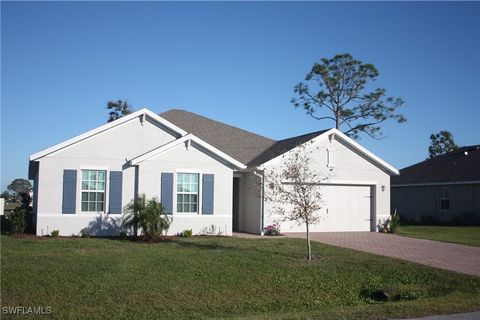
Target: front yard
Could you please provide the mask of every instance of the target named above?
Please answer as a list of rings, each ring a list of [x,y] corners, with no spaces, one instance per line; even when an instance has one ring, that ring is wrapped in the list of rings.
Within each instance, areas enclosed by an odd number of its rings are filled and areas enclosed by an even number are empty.
[[[298,239],[245,239],[222,237],[173,238],[164,243],[143,243],[116,240],[85,238],[42,238],[1,236],[2,306],[39,306],[50,307],[54,319],[189,319],[220,318],[282,318],[297,319],[315,317],[323,319],[380,319],[388,317],[404,317],[476,310],[480,310],[480,278],[452,273],[411,263],[340,248],[314,243],[313,253],[322,257],[311,262],[305,260],[305,241]],[[377,291],[386,291],[390,296],[392,301],[380,302]]]
[[[413,225],[409,226],[400,226],[398,229],[398,235],[427,239],[448,242],[474,246],[480,246],[480,227],[466,226],[418,226]]]

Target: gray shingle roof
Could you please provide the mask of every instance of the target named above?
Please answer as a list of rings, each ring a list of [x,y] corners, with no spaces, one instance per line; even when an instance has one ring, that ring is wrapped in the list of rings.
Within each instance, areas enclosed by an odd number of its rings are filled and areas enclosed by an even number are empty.
[[[186,131],[193,134],[203,140],[234,158],[250,167],[259,165],[319,135],[325,132],[326,130],[311,133],[287,139],[276,141],[254,133],[207,118],[197,114],[182,110],[176,109],[172,109],[160,114],[160,116]]]
[[[439,183],[478,181],[480,180],[480,145],[460,147],[456,150],[434,158],[426,160],[400,170],[400,175],[391,177],[391,185],[406,184]]]
[[[315,132],[306,134],[299,136],[277,141],[271,146],[254,159],[247,165],[251,166],[256,166],[266,162],[294,148],[299,145],[312,139],[322,134],[329,130],[323,130]]]
[[[210,119],[197,114],[182,110],[172,109],[160,114],[160,116],[186,131],[193,134],[203,140],[241,162],[247,164],[265,150],[274,144],[275,141],[257,134],[253,133]]]

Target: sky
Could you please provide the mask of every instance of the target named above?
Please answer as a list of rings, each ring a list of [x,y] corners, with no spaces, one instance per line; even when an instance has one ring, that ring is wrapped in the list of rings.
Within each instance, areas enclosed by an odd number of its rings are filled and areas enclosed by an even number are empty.
[[[281,139],[331,127],[335,123],[313,119],[291,105],[294,85],[301,81],[319,59],[341,53],[349,53],[361,61],[374,64],[381,74],[373,85],[386,88],[388,95],[403,98],[406,102],[401,111],[408,120],[404,125],[389,121],[382,126],[385,138],[376,140],[363,135],[359,143],[399,169],[423,160],[428,157],[429,134],[443,130],[451,130],[458,145],[480,144],[480,3],[411,2],[161,2],[7,2],[1,1],[1,191],[14,179],[27,177],[29,155],[104,124],[108,116],[105,104],[110,100],[125,99],[136,109],[146,107],[157,113],[173,108],[181,108],[275,139]]]

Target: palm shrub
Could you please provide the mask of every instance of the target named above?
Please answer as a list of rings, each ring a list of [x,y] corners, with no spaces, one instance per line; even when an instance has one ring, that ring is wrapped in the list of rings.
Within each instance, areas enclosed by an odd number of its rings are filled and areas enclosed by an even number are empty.
[[[142,195],[133,200],[125,207],[124,214],[123,226],[128,229],[134,228],[134,233],[138,227],[141,229],[142,233],[147,240],[151,240],[159,238],[162,234],[167,232],[173,219],[166,214],[162,205],[158,198],[155,197],[150,199],[146,198],[145,194]]]
[[[140,215],[141,212],[144,212],[146,203],[146,197],[144,193],[134,199],[128,204],[124,207],[123,222],[123,227],[127,229],[133,229],[134,236],[137,236],[137,231],[139,227]]]

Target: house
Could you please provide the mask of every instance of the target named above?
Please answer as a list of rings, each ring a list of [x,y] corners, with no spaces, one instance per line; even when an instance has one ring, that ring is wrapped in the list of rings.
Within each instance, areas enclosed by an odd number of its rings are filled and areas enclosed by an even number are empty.
[[[31,155],[29,165],[29,178],[34,181],[34,212],[37,234],[44,235],[58,229],[62,235],[78,234],[83,228],[88,228],[91,234],[104,235],[120,232],[122,210],[136,195],[144,193],[149,197],[158,197],[173,220],[169,233],[174,234],[185,229],[192,229],[195,234],[213,225],[224,234],[229,235],[235,230],[259,234],[264,227],[277,221],[271,205],[265,201],[262,187],[263,175],[270,168],[281,165],[282,156],[291,152],[300,144],[307,142],[313,147],[313,164],[319,171],[327,168],[334,174],[322,187],[325,193],[323,219],[312,231],[376,231],[378,221],[387,218],[390,213],[390,175],[398,174],[397,170],[336,129],[320,131],[288,139],[277,141],[183,110],[171,110],[158,115],[147,109],[143,109]],[[282,232],[303,231],[303,227],[290,223],[281,223]]]
[[[427,222],[480,223],[480,145],[462,147],[450,152],[418,163],[401,170],[399,176],[392,177],[391,204],[392,210],[396,209],[403,220],[421,222]]]

